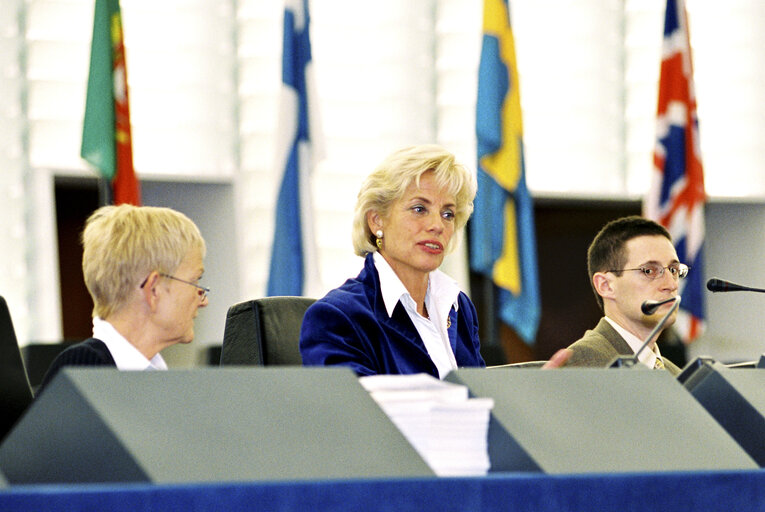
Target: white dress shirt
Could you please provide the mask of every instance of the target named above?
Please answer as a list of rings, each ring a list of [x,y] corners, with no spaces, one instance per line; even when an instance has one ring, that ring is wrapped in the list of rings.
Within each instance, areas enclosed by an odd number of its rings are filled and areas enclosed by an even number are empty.
[[[420,315],[416,309],[416,303],[390,265],[377,251],[373,257],[380,280],[380,286],[383,299],[389,318],[400,300],[427,349],[428,354],[438,370],[440,379],[444,377],[452,370],[458,368],[448,334],[448,328],[449,314],[452,308],[457,309],[458,303],[459,287],[455,281],[439,270],[435,270],[429,274],[428,287],[425,298],[425,304],[429,318]]]
[[[623,328],[614,321],[606,316],[606,319],[630,346],[635,354],[641,348],[645,341],[646,340],[641,340],[636,336]],[[661,357],[659,349],[656,343],[654,342],[652,347],[650,346],[646,347],[638,357],[639,361],[652,369],[654,368],[657,358]]]
[[[158,353],[149,360],[133,345],[118,332],[109,322],[105,321],[98,317],[93,317],[93,337],[102,341],[107,347],[119,370],[167,370],[168,368],[162,356]]]

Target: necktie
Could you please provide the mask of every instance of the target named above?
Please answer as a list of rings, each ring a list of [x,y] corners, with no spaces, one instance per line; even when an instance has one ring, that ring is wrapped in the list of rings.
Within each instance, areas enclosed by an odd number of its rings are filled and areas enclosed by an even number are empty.
[[[655,361],[654,368],[655,369],[664,369],[664,365],[663,362],[659,356],[657,356]]]

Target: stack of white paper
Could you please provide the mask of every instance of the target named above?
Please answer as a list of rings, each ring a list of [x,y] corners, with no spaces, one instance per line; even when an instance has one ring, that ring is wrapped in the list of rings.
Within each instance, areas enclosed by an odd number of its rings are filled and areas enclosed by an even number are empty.
[[[442,381],[426,374],[411,375],[382,375],[359,378],[361,383],[437,475],[448,476],[485,475],[489,468],[487,437],[489,420],[494,401],[490,398],[470,398],[467,386]]]

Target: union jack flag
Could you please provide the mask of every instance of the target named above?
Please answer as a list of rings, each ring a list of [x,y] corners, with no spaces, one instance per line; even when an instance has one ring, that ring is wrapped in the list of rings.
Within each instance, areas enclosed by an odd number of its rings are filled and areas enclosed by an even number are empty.
[[[657,123],[657,139],[654,151],[654,167],[650,188],[643,204],[643,215],[664,225],[672,236],[679,259],[691,267],[688,277],[680,284],[682,300],[674,328],[686,344],[694,340],[703,332],[705,316],[703,274],[704,211],[706,198],[699,144],[698,125],[686,11],[683,0],[667,0],[661,68],[659,84]]]

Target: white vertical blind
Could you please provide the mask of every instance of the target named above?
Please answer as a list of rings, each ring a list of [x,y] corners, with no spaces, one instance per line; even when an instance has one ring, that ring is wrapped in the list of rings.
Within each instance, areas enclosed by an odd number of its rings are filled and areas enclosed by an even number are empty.
[[[439,0],[436,21],[436,71],[437,82],[436,91],[437,113],[437,142],[450,150],[468,167],[475,169],[476,164],[475,115],[477,92],[477,80],[482,38],[482,8],[475,2],[467,2],[460,0]]]
[[[477,79],[482,37],[482,8],[476,8],[476,4],[459,0],[438,0],[436,12],[436,77],[437,143],[452,151],[459,161],[475,172],[476,164],[476,146],[475,133],[477,86]],[[463,231],[458,235],[460,243],[451,254],[447,255],[441,269],[457,281],[463,290],[470,292],[468,249]]]
[[[24,47],[20,22],[23,15],[23,0],[7,0],[0,11],[0,239],[4,248],[0,253],[0,293],[8,304],[17,335],[20,339],[26,339],[29,326],[29,309],[27,305],[28,279],[27,250],[28,235],[27,231],[25,194],[27,169],[25,145],[26,123],[24,107],[25,90],[23,73]]]
[[[765,198],[765,91],[765,3],[758,0],[731,0],[723,3],[687,0],[698,107],[700,140],[707,190],[712,196],[749,197]]]
[[[282,21],[283,7],[279,1],[265,2],[239,0],[236,16],[237,38],[238,99],[238,116],[240,168],[237,190],[241,221],[240,263],[243,298],[254,298],[265,294],[267,281],[271,239],[274,227],[273,210],[277,188],[274,166],[276,142],[275,138],[280,80]]]
[[[623,91],[623,0],[511,0],[511,21],[516,42],[523,115],[527,182],[533,193],[593,195],[619,195],[624,193],[623,163],[624,154]]]
[[[625,0],[625,36],[624,41],[625,75],[624,79],[625,99],[624,121],[625,131],[625,169],[627,188],[626,192],[638,198],[647,190],[653,167],[652,153],[655,147],[656,135],[656,119],[659,75],[666,0]]]
[[[32,168],[73,169],[84,169],[79,157],[79,149],[85,93],[84,86],[87,77],[89,49],[93,15],[90,2],[71,0],[31,0],[26,3],[26,28],[28,111],[30,145],[29,157]]]
[[[122,0],[122,7],[127,57],[128,78],[131,86],[131,116],[133,127],[135,165],[137,172],[155,175],[175,175],[197,179],[213,179],[232,178],[236,170],[237,129],[235,119],[237,105],[235,79],[235,11],[231,0]]]

